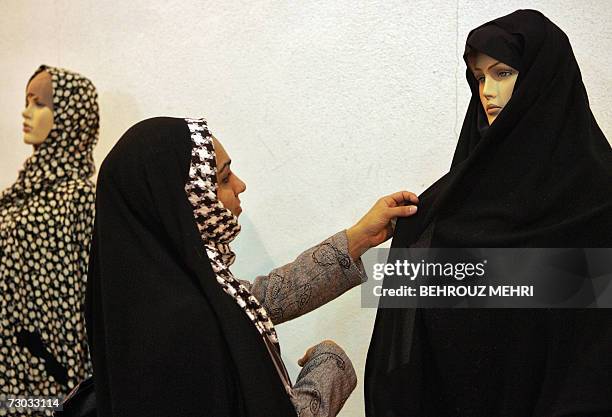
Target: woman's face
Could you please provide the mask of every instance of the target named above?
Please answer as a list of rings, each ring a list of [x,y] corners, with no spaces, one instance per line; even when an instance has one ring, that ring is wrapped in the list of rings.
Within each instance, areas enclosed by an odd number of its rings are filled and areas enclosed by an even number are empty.
[[[31,80],[26,89],[26,106],[22,113],[24,120],[23,124],[24,142],[36,146],[41,144],[47,138],[53,127],[53,94],[50,74],[46,71],[42,71]]]
[[[477,53],[470,61],[470,68],[479,85],[479,92],[480,100],[488,120],[490,126],[497,116],[503,109],[509,101],[513,93],[514,86],[518,76],[518,71],[510,66],[491,57],[482,53]]]
[[[234,215],[238,217],[242,211],[240,204],[239,194],[246,190],[246,185],[231,169],[231,159],[219,141],[213,137],[213,143],[216,155],[217,175],[218,186],[217,191],[217,197],[224,207],[230,210]]]

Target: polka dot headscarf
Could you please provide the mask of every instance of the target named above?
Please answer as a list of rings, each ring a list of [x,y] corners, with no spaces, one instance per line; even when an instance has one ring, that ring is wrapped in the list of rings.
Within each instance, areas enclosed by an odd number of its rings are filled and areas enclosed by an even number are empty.
[[[54,125],[47,138],[26,161],[15,183],[0,195],[0,395],[53,396],[65,394],[91,371],[83,317],[83,308],[88,257],[94,212],[94,186],[90,179],[94,172],[92,152],[98,139],[99,119],[96,89],[88,79],[74,72],[42,65],[33,76],[45,70],[52,76]],[[8,412],[0,408],[0,417]]]
[[[34,152],[26,161],[17,181],[7,192],[2,194],[2,202],[18,194],[27,194],[39,190],[64,178],[89,178],[94,174],[95,168],[92,155],[93,149],[98,140],[99,122],[99,115],[96,90],[91,81],[79,74],[63,69],[41,65],[31,79],[42,71],[47,71],[51,76],[53,95],[54,126],[48,137]]]

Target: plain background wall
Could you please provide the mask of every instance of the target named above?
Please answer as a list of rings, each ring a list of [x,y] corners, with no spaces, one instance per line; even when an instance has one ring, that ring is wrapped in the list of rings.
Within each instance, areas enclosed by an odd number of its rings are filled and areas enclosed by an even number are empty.
[[[603,0],[521,1],[360,1],[356,0],[280,1],[111,1],[89,0],[0,0],[0,106],[0,189],[10,185],[31,149],[22,143],[21,119],[26,81],[40,63],[69,68],[88,76],[98,88],[101,113],[100,141],[95,153],[98,165],[123,132],[136,121],[156,115],[205,116],[213,133],[222,141],[232,157],[235,171],[249,186],[243,197],[243,232],[234,245],[239,258],[233,270],[238,277],[250,279],[294,258],[301,250],[356,222],[378,197],[404,188],[420,193],[448,168],[469,97],[461,55],[469,29],[519,8],[538,8],[568,34],[582,71],[594,115],[607,137],[612,139],[612,54],[612,3]],[[363,369],[376,310],[360,308],[360,289],[355,289],[334,302],[310,314],[278,327],[285,360],[294,378],[299,370],[296,361],[308,347],[328,337],[340,343],[353,360],[361,382],[340,415],[344,417],[363,416]]]

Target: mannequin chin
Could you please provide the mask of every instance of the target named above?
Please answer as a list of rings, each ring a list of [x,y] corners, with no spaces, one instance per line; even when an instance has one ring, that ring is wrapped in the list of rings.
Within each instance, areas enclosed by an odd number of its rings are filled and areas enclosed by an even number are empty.
[[[47,138],[54,126],[53,101],[53,94],[50,74],[46,71],[42,71],[33,78],[28,85],[26,91],[26,106],[22,113],[23,119],[23,130],[24,134],[23,139],[25,143],[36,146],[42,144]]]

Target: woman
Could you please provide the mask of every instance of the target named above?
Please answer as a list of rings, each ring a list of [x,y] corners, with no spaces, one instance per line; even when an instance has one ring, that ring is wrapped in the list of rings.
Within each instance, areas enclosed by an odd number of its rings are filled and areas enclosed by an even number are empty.
[[[280,358],[275,325],[308,312],[360,283],[365,277],[358,257],[368,248],[389,238],[394,217],[412,215],[417,208],[403,205],[406,200],[418,201],[412,193],[400,192],[380,200],[357,225],[330,238],[299,256],[296,261],[250,283],[235,279],[229,269],[235,257],[229,246],[240,230],[237,218],[241,211],[239,196],[246,187],[232,171],[229,157],[218,141],[214,141],[203,119],[154,118],[139,123],[127,131],[103,162],[98,182],[97,209],[89,271],[87,324],[92,354],[99,416],[296,416],[335,416],[355,386],[356,377],[348,356],[333,342],[324,342],[309,350],[300,363],[305,366],[293,387]]]
[[[469,33],[466,48],[466,76],[472,95],[450,171],[420,196],[419,217],[398,223],[392,247],[566,247],[612,247],[612,156],[611,147],[593,118],[577,64],[566,35],[542,14],[531,10],[521,10],[489,22]],[[366,365],[366,416],[378,416],[612,416],[612,314],[607,310],[493,310],[379,309]]]
[[[0,195],[0,394],[26,396],[62,396],[91,371],[82,309],[85,293],[85,283],[94,206],[94,186],[90,180],[94,172],[92,152],[98,138],[99,121],[96,89],[89,80],[74,72],[42,65],[28,82],[26,93],[26,107],[23,112],[25,143],[33,146],[33,153],[26,161],[15,183]]]

